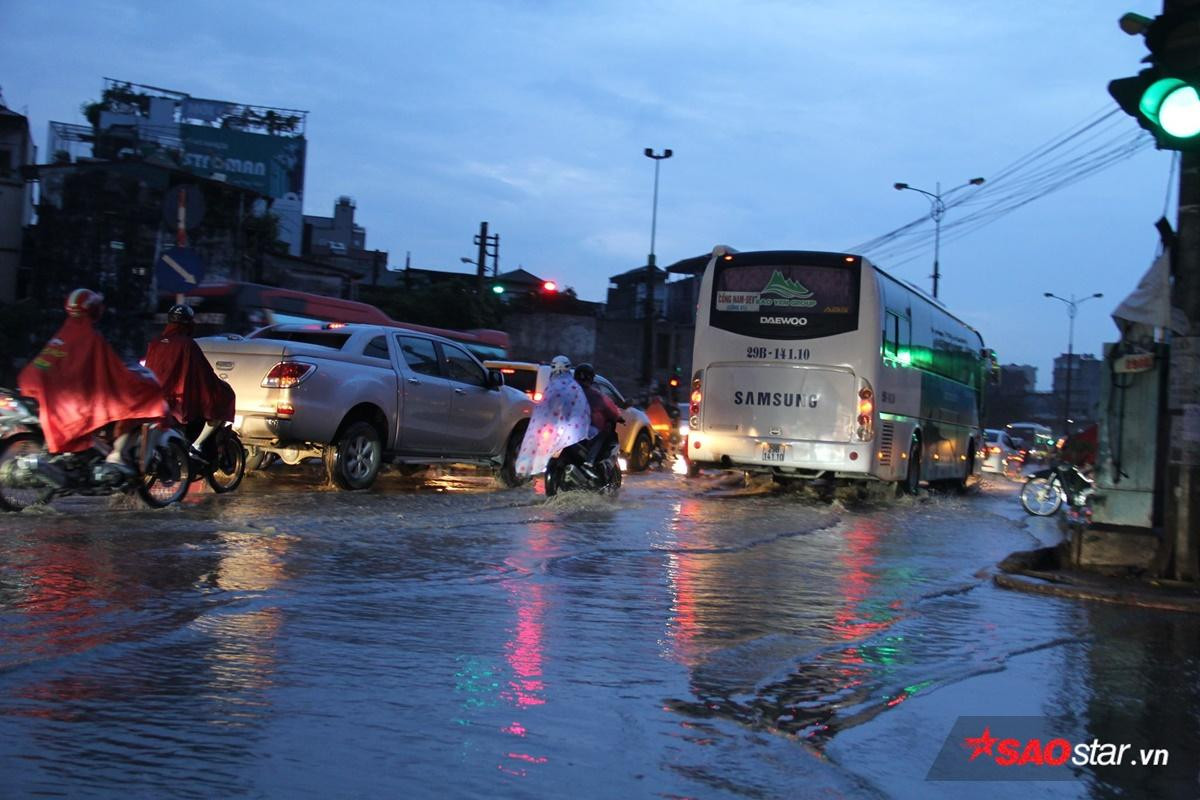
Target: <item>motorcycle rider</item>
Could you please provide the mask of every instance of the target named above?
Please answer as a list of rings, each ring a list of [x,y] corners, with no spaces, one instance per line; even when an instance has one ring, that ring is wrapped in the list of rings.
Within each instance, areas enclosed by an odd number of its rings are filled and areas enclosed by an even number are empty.
[[[583,389],[571,376],[569,359],[561,354],[552,360],[550,378],[541,401],[535,406],[518,455],[515,466],[518,475],[529,476],[543,471],[552,457],[575,444],[587,439],[590,416],[590,409]]]
[[[203,427],[191,445],[191,457],[204,462],[199,450],[205,440],[224,423],[233,421],[235,410],[235,393],[230,385],[218,377],[193,337],[195,314],[193,309],[185,304],[175,304],[167,312],[167,324],[159,338],[149,343],[144,364],[159,378],[172,415],[182,424],[203,422]]]
[[[601,453],[605,453],[616,440],[615,428],[618,423],[623,421],[620,411],[614,402],[594,385],[595,371],[591,364],[585,363],[575,367],[575,379],[582,387],[591,412],[592,439],[588,447],[585,469],[590,469],[589,465],[594,464]]]
[[[36,357],[18,375],[19,392],[38,401],[40,421],[47,449],[50,453],[83,452],[92,447],[95,432],[111,423],[115,423],[113,447],[105,459],[111,477],[136,471],[135,467],[123,460],[123,452],[130,433],[144,420],[162,418],[167,411],[161,387],[147,372],[134,370],[124,364],[112,347],[94,327],[104,311],[104,297],[91,289],[79,288],[69,293],[64,304],[67,319]]]

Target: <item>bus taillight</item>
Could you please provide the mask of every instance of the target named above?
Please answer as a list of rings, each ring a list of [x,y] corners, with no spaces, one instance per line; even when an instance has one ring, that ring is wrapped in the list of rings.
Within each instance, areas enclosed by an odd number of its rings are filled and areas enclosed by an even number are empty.
[[[691,430],[698,431],[700,424],[699,415],[703,395],[702,390],[702,369],[695,372],[692,381],[692,391],[690,396],[689,409],[689,425]]]
[[[862,385],[858,393],[858,408],[856,438],[861,441],[868,441],[873,438],[874,428],[874,393],[868,381],[862,380]]]

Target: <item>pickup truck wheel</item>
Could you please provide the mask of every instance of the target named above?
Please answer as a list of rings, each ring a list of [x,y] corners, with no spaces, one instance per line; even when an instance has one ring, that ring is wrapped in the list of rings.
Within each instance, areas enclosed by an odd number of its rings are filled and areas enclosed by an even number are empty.
[[[523,420],[512,431],[506,444],[503,463],[498,472],[498,477],[501,483],[507,488],[515,488],[527,482],[529,478],[520,476],[516,472],[516,463],[528,424]]]
[[[631,472],[643,472],[649,468],[653,446],[649,433],[643,428],[637,435],[633,444],[628,465]]]
[[[245,448],[246,471],[257,471],[266,469],[271,466],[275,459],[275,454],[268,451],[260,447],[247,445]]]
[[[382,463],[382,443],[377,430],[369,423],[361,421],[347,425],[336,441],[325,448],[324,457],[326,469],[330,482],[341,489],[358,490],[369,488],[374,482]]]

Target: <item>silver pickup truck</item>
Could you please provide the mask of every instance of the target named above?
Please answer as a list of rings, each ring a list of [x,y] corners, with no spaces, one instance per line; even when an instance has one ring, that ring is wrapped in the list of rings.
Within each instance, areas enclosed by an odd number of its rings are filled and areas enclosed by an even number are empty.
[[[196,340],[219,376],[233,386],[237,396],[235,427],[251,454],[251,463],[261,454],[276,453],[288,464],[315,455],[323,458],[330,481],[345,490],[370,487],[385,460],[402,464],[471,463],[497,467],[501,481],[510,486],[518,482],[513,466],[534,404],[524,393],[504,385],[499,371],[487,370],[461,346],[434,335],[392,327],[359,324],[317,323],[273,325],[246,336],[222,335]]]

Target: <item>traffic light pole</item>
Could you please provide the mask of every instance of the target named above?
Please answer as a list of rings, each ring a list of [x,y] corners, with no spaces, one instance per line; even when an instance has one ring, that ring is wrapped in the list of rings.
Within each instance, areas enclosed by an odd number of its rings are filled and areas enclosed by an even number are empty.
[[[1174,279],[1172,305],[1184,311],[1189,325],[1188,336],[1176,336],[1172,338],[1167,405],[1170,427],[1169,445],[1164,488],[1164,553],[1160,551],[1159,565],[1168,567],[1166,574],[1179,581],[1200,581],[1200,389],[1196,388],[1200,381],[1200,152],[1185,148],[1181,153],[1177,231],[1172,261]],[[1163,16],[1198,8],[1197,0],[1164,0]]]
[[[1188,319],[1190,336],[1173,338],[1171,347],[1170,382],[1167,404],[1171,429],[1169,458],[1167,463],[1164,505],[1165,545],[1170,549],[1169,576],[1180,581],[1200,581],[1200,444],[1197,440],[1200,408],[1195,402],[1197,393],[1196,384],[1200,379],[1200,304],[1200,152],[1184,151],[1181,155],[1177,236],[1173,262],[1174,280],[1173,305],[1183,310]]]

